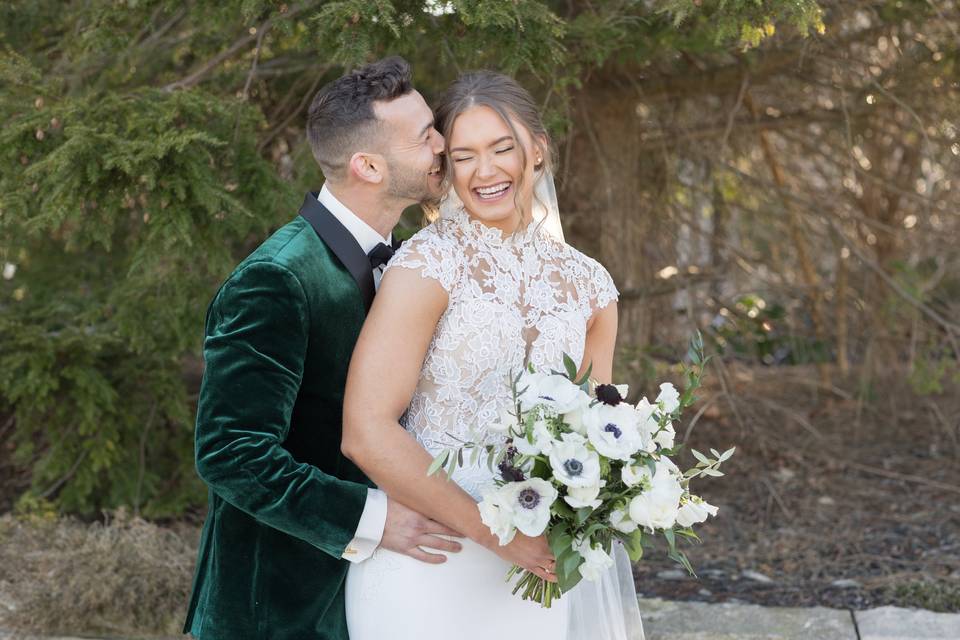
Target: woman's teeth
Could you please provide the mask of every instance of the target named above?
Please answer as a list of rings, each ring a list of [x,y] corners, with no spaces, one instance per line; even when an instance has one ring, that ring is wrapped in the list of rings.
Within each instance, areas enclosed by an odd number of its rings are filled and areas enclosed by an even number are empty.
[[[509,182],[487,187],[481,187],[474,189],[480,199],[485,200],[496,199],[507,191],[511,184]]]

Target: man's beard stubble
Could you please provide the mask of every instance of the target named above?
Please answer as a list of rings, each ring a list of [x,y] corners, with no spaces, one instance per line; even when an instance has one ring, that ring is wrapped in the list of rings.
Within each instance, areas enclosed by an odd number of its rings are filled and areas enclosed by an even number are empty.
[[[412,201],[419,204],[436,205],[440,198],[440,193],[433,190],[430,183],[431,179],[426,173],[406,167],[392,159],[388,159],[388,165],[391,177],[387,192],[390,197],[400,200]]]

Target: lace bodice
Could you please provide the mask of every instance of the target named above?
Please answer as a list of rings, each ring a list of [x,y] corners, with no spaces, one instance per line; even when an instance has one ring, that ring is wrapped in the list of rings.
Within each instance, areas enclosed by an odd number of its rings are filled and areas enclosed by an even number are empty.
[[[583,357],[587,324],[591,316],[619,296],[609,273],[596,261],[531,225],[521,233],[507,235],[470,218],[462,208],[426,227],[401,246],[386,269],[405,268],[416,270],[424,277],[437,280],[449,296],[448,308],[441,316],[426,355],[414,395],[401,422],[431,454],[457,444],[456,438],[464,439],[483,434],[483,426],[494,421],[511,400],[508,377],[530,362],[537,368],[563,370],[562,357],[566,353],[579,363]],[[461,467],[454,475],[454,480],[477,500],[494,479],[483,461],[475,467]]]

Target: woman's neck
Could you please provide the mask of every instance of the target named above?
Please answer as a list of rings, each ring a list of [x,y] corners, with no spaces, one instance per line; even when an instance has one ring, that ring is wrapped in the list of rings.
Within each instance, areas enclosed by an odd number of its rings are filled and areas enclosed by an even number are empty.
[[[472,214],[468,209],[465,210],[471,221],[475,221],[487,227],[497,229],[505,236],[511,235],[526,228],[532,217],[527,211],[520,215],[515,215],[505,219],[497,220],[485,220]]]

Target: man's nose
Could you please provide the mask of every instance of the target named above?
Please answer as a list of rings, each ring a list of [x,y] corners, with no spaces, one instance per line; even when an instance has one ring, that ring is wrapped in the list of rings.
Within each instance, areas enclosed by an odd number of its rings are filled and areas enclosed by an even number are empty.
[[[443,152],[445,145],[445,140],[443,136],[435,129],[433,131],[435,135],[431,136],[431,137],[434,142],[432,151],[437,155],[439,155]]]

